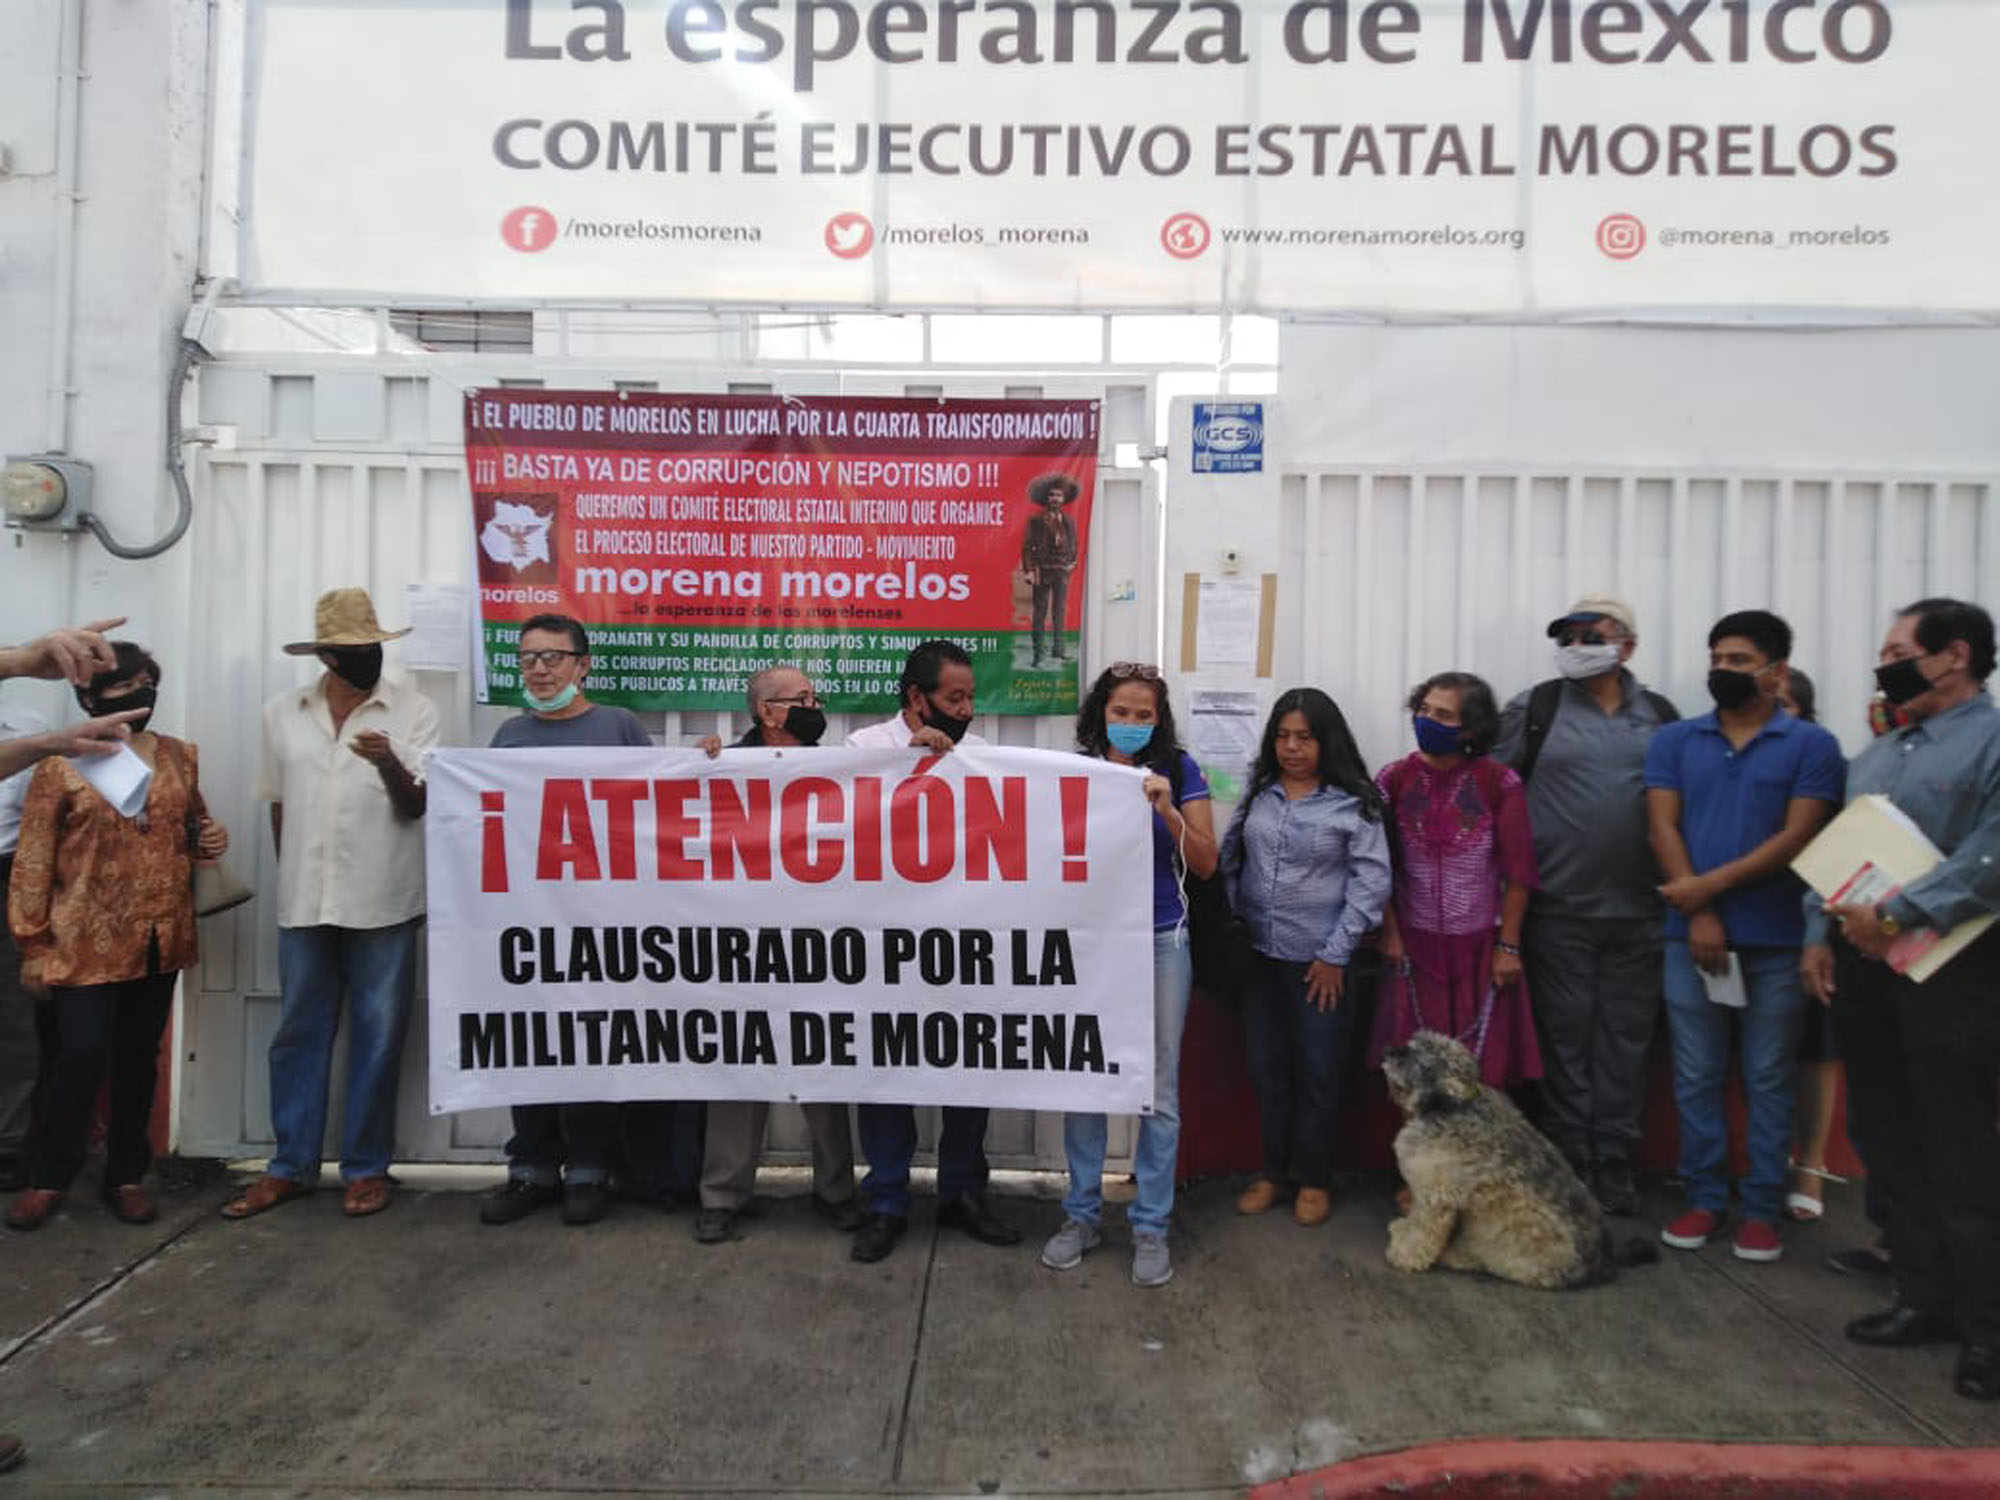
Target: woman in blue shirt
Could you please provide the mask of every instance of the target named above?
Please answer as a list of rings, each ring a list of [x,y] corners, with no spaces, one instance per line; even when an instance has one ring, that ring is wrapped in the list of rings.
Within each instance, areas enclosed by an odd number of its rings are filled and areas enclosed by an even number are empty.
[[[1178,1089],[1179,1053],[1193,975],[1177,864],[1199,878],[1215,873],[1217,850],[1206,782],[1196,762],[1179,747],[1165,682],[1155,666],[1119,661],[1098,676],[1076,720],[1078,748],[1084,753],[1148,771],[1142,790],[1153,807],[1155,1071],[1153,1112],[1141,1117],[1134,1163],[1138,1191],[1128,1214],[1134,1245],[1132,1280],[1141,1287],[1163,1286],[1173,1275],[1165,1236],[1173,1204],[1179,1133]],[[1065,1222],[1044,1246],[1040,1259],[1053,1270],[1069,1270],[1101,1242],[1102,1176],[1108,1125],[1102,1113],[1069,1113],[1063,1130],[1071,1184],[1064,1200]]]
[[[1297,688],[1280,695],[1271,711],[1247,791],[1230,826],[1221,858],[1232,901],[1249,927],[1259,959],[1243,998],[1246,1043],[1259,1106],[1264,1171],[1237,1200],[1238,1212],[1257,1215],[1295,1192],[1294,1220],[1316,1226],[1330,1214],[1331,1156],[1340,1085],[1354,1028],[1353,1005],[1345,999],[1346,969],[1361,938],[1379,924],[1391,887],[1391,862],[1381,794],[1370,778],[1345,719],[1332,699],[1318,689]]]

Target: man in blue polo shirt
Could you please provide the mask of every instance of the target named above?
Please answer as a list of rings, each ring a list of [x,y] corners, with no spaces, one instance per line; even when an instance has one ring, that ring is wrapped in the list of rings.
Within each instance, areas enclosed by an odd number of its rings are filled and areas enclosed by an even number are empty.
[[[1806,1001],[1798,970],[1804,934],[1803,887],[1787,866],[1837,808],[1844,794],[1845,764],[1833,735],[1786,713],[1776,701],[1787,672],[1793,634],[1782,618],[1750,609],[1722,617],[1709,632],[1709,689],[1716,711],[1661,728],[1648,747],[1644,774],[1651,845],[1665,878],[1660,892],[1669,904],[1664,976],[1686,1207],[1661,1233],[1669,1247],[1699,1250],[1721,1226],[1729,1195],[1724,1094],[1729,1069],[1731,1010],[1739,1006],[1749,1169],[1740,1186],[1741,1208],[1732,1248],[1744,1260],[1771,1261],[1783,1254],[1779,1229],[1798,1076],[1797,1057]]]

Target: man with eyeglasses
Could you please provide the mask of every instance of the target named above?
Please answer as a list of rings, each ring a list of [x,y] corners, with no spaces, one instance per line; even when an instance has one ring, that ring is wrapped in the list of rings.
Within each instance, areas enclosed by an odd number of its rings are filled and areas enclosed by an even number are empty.
[[[898,682],[898,713],[888,720],[849,733],[848,748],[916,748],[944,754],[958,744],[977,745],[987,743],[967,730],[974,715],[975,676],[969,655],[955,643],[942,639],[922,642],[909,654]],[[854,1260],[873,1263],[887,1257],[906,1230],[911,1203],[910,1169],[918,1138],[914,1109],[908,1104],[862,1103],[857,1110],[860,1141],[870,1167],[859,1189],[870,1210],[850,1249]],[[958,1228],[985,1244],[1018,1244],[1022,1232],[989,1209],[985,1194],[989,1171],[983,1143],[989,1114],[984,1107],[944,1106],[938,1147],[938,1224]]]
[[[750,1205],[770,1109],[768,1101],[731,1101],[710,1102],[694,1239],[705,1245],[735,1239],[738,1221]],[[736,748],[785,748],[817,746],[826,731],[827,719],[809,677],[797,666],[780,663],[751,676],[746,693],[752,721]],[[866,1218],[855,1191],[853,1147],[847,1105],[822,1102],[802,1105],[809,1132],[813,1170],[812,1209],[843,1233],[860,1230]],[[721,740],[711,737],[701,743],[712,757],[721,750]]]
[[[1647,825],[1643,767],[1653,734],[1680,716],[1668,699],[1641,686],[1626,666],[1639,644],[1634,610],[1623,598],[1604,592],[1585,596],[1547,625],[1560,675],[1516,696],[1505,708],[1495,756],[1524,778],[1540,878],[1523,930],[1526,977],[1543,1044],[1545,1129],[1609,1214],[1632,1215],[1640,1208],[1630,1155],[1640,1136],[1648,1049],[1663,999],[1664,911]]]
[[[320,1172],[333,1051],[344,1008],[349,1040],[340,1165],[346,1215],[364,1217],[388,1207],[402,1045],[413,1000],[425,895],[422,760],[439,740],[439,715],[416,688],[383,675],[383,645],[410,632],[383,630],[365,589],[331,589],[316,601],[314,637],[284,646],[286,654],[316,658],[323,669],[311,685],[282,692],[265,706],[256,798],[266,802],[278,862],[277,911],[281,1015],[269,1052],[270,1098],[275,1146],[265,1174],[221,1210],[230,1220],[252,1217],[313,1191]]]
[[[482,1224],[505,1225],[560,1201],[563,1222],[579,1227],[601,1220],[611,1207],[611,1171],[621,1123],[621,1106],[607,1102],[521,1105],[512,1109],[513,1136],[507,1144],[508,1182],[485,1198],[479,1211]],[[503,723],[491,739],[491,748],[565,749],[606,746],[649,747],[652,742],[637,717],[627,709],[591,702],[582,690],[590,670],[590,645],[584,626],[568,615],[540,614],[522,624],[517,657],[527,711]]]

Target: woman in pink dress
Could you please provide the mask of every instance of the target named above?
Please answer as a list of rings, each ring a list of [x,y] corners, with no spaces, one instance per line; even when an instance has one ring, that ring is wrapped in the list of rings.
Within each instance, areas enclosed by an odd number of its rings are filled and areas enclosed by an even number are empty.
[[[1487,755],[1498,737],[1499,713],[1492,691],[1482,679],[1467,673],[1442,673],[1416,688],[1408,701],[1419,747],[1412,755],[1383,768],[1376,779],[1387,801],[1396,881],[1381,935],[1386,973],[1370,1062],[1420,1029],[1441,1032],[1461,1040],[1478,1057],[1485,1083],[1505,1089],[1543,1075],[1521,960],[1521,928],[1537,874],[1523,784],[1515,772]]]

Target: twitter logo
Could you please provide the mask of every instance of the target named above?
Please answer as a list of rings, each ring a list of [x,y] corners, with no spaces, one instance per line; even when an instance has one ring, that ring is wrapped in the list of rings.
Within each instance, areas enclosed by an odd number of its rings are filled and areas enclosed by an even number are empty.
[[[827,221],[824,231],[824,243],[831,254],[844,259],[857,259],[868,254],[875,242],[875,229],[868,217],[862,213],[848,212],[835,215]]]

